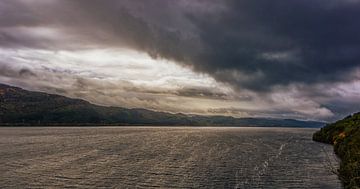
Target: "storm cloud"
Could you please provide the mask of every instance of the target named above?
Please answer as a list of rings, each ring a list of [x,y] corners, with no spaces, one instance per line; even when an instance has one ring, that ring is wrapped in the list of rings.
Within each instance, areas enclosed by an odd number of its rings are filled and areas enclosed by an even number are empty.
[[[55,52],[100,49],[118,49],[124,48],[146,53],[154,59],[171,61],[197,73],[207,75],[225,86],[229,86],[234,90],[229,94],[204,87],[185,86],[165,92],[169,94],[187,97],[237,101],[243,102],[247,100],[255,105],[262,105],[266,110],[261,111],[237,106],[207,108],[210,113],[238,112],[242,115],[248,110],[247,114],[256,115],[256,113],[267,116],[277,115],[303,118],[312,114],[319,115],[313,119],[333,119],[357,110],[354,106],[348,105],[360,99],[358,95],[360,72],[360,26],[356,18],[360,18],[360,0],[308,0],[296,1],[274,0],[227,0],[223,1],[185,0],[174,1],[158,0],[120,0],[51,0],[47,1],[3,0],[0,3],[0,47],[3,51],[29,49]],[[36,73],[28,68],[19,68],[15,75],[19,77],[37,77]],[[15,60],[8,62],[2,58],[2,65],[16,64]],[[294,102],[288,99],[299,99]],[[3,75],[9,74],[2,71]],[[347,100],[342,99],[347,95]]]

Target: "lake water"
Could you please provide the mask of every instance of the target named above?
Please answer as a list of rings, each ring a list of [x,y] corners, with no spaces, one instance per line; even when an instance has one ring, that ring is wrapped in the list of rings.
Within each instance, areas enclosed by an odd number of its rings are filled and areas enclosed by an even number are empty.
[[[0,128],[0,188],[139,188],[289,188],[342,188],[338,178],[331,170],[336,169],[338,165],[337,160],[333,153],[332,146],[314,142],[310,139],[315,129],[265,128],[192,128],[183,127],[169,128],[143,127],[139,128],[129,127],[116,127],[98,128],[94,127],[80,128]]]

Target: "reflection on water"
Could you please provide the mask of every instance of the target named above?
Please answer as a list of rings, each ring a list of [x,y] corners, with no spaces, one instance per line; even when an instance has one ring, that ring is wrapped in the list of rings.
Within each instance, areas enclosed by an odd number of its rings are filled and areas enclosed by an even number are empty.
[[[332,173],[330,167],[337,166],[335,157],[332,152],[331,146],[313,142],[310,138],[315,129],[254,128],[151,128],[147,127],[139,128],[113,128],[0,128],[0,188],[47,187],[61,188],[66,187],[89,188],[93,187],[116,188],[149,188],[153,187],[168,188],[342,188],[336,176]]]

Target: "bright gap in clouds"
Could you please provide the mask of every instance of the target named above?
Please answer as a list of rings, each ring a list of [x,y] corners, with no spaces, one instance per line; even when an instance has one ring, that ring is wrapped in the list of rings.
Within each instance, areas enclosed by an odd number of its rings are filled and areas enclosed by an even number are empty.
[[[215,86],[216,82],[211,78],[205,75],[199,75],[194,73],[189,69],[180,66],[166,60],[157,60],[150,58],[147,54],[125,49],[119,50],[86,50],[73,52],[69,51],[62,51],[56,52],[47,57],[50,63],[43,64],[42,67],[48,67],[51,65],[53,69],[62,70],[67,70],[85,78],[95,78],[112,81],[127,81],[137,86],[152,87],[159,89],[178,89],[184,87],[194,87],[203,86],[208,87]]]
[[[206,75],[196,74],[189,69],[178,65],[166,60],[157,60],[153,59],[146,54],[126,49],[111,50],[107,49],[103,50],[60,51],[30,50],[23,49],[19,50],[0,51],[0,55],[4,58],[6,62],[14,62],[6,66],[16,69],[25,69],[34,72],[47,72],[61,74],[70,74],[74,77],[80,77],[86,79],[96,79],[112,81],[127,81],[140,86],[141,85],[163,89],[177,89],[185,87],[216,87],[217,84],[214,79]]]

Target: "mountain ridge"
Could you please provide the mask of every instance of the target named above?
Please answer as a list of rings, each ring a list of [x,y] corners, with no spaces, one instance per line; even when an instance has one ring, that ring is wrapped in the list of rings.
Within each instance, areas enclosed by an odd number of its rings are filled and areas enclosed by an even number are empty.
[[[317,128],[326,124],[322,122],[310,121],[304,121],[292,119],[258,118],[236,118],[229,116],[217,116],[189,115],[181,113],[176,114],[156,111],[140,108],[135,108],[131,109],[127,108],[110,106],[111,107],[96,105],[81,99],[70,98],[55,94],[50,94],[42,92],[34,92],[11,86],[0,83],[0,125],[5,126],[74,126],[83,125],[87,126],[116,125],[125,125],[134,126],[138,125],[151,126],[261,126],[268,127],[272,126],[289,127],[312,127]]]

